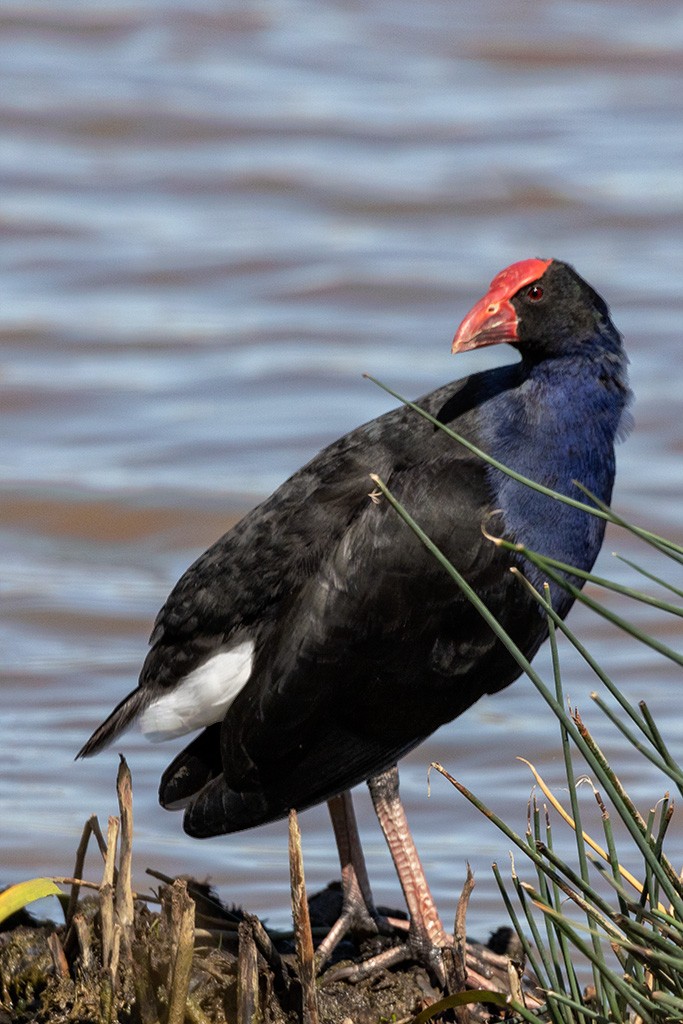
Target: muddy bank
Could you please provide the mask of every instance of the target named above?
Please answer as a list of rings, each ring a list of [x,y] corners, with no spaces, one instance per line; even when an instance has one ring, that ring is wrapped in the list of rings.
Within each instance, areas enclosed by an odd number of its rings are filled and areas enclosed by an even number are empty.
[[[68,927],[31,922],[27,914],[0,935],[0,1024],[32,1022],[99,1024],[117,1021],[123,1024],[157,1024],[167,1021],[228,1024],[297,1024],[307,1017],[293,937],[268,935],[257,918],[226,912],[210,901],[189,899],[185,881],[162,887],[159,912],[136,900],[133,921],[127,935],[115,928],[113,941],[107,935],[99,895],[82,900]],[[379,1021],[409,1021],[445,994],[425,967],[409,961],[353,978],[358,966],[401,942],[399,935],[372,939],[358,946],[347,940],[335,961],[325,968],[315,984],[319,1024],[375,1024]],[[508,958],[471,943],[467,959],[470,969],[487,975],[490,986],[499,990],[507,987]],[[469,1014],[472,1021],[503,1020],[502,1012],[492,1007],[473,1007]],[[187,930],[187,916],[195,918],[191,934]]]
[[[86,823],[75,861],[74,878],[60,878],[65,924],[35,921],[24,910],[5,921],[0,937],[0,1024],[38,1022],[53,1024],[255,1024],[370,1024],[381,1021],[408,1022],[449,993],[478,989],[521,998],[522,968],[506,928],[488,946],[465,940],[465,893],[453,947],[438,964],[421,962],[407,946],[407,923],[402,912],[378,908],[381,924],[378,934],[346,937],[325,965],[316,956],[315,947],[341,913],[341,888],[337,882],[307,901],[295,814],[290,820],[290,858],[294,928],[291,934],[269,933],[257,917],[223,906],[209,888],[190,879],[165,879],[149,894],[136,894],[131,889],[132,833],[132,791],[129,770],[122,759],[117,780],[120,817],[110,818],[106,838],[94,816]],[[460,1012],[459,1021],[486,1022],[504,1019],[507,1011],[487,1003]],[[100,881],[86,881],[83,876],[86,853],[90,842],[98,844],[104,867]],[[538,1006],[524,978],[525,999]]]

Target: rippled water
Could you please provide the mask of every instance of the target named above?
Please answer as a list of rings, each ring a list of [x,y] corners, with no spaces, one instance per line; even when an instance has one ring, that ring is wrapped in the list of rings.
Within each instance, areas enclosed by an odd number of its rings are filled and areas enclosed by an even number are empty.
[[[534,255],[567,258],[607,297],[631,354],[637,425],[620,454],[615,506],[660,531],[682,540],[680,328],[683,317],[683,16],[677,5],[607,0],[589,3],[415,0],[392,3],[273,0],[257,4],[146,0],[120,4],[25,1],[0,5],[0,152],[2,476],[2,620],[0,882],[70,870],[83,819],[114,812],[115,751],[78,765],[72,755],[108,710],[135,682],[152,619],[173,582],[198,552],[326,442],[391,404],[362,374],[372,373],[409,396],[511,356],[495,350],[449,358],[452,330],[494,273],[513,260]],[[505,863],[508,844],[438,779],[427,802],[426,766],[434,757],[523,829],[530,778],[514,757],[525,754],[553,781],[562,780],[554,723],[524,679],[439,733],[404,762],[402,789],[438,900],[448,921],[469,859],[478,876],[469,919],[475,935],[505,919],[488,869],[493,858]],[[156,781],[170,754],[132,734],[119,744],[132,766],[136,801],[136,885],[145,886],[144,867],[211,876],[225,898],[288,921],[284,824],[202,844],[182,836],[179,818],[156,807]],[[646,696],[679,758],[683,720],[680,671],[577,608],[571,623],[635,701]],[[664,787],[588,706],[595,679],[566,652],[566,690],[592,719],[625,780],[646,809]],[[312,888],[336,875],[334,851],[323,808],[302,815],[307,876]],[[364,792],[359,794],[359,812],[377,898],[397,902],[397,888]],[[599,567],[633,585],[634,571],[610,558],[610,549],[636,556],[632,541],[612,532]],[[680,649],[681,629],[637,608],[632,614]],[[671,843],[675,860],[683,856],[680,820]]]

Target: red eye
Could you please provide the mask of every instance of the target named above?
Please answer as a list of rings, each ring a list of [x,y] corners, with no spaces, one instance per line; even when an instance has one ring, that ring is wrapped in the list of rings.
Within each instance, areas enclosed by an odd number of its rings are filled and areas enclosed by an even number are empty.
[[[539,301],[543,296],[543,289],[538,285],[532,285],[527,292],[527,296],[530,300],[535,301]]]

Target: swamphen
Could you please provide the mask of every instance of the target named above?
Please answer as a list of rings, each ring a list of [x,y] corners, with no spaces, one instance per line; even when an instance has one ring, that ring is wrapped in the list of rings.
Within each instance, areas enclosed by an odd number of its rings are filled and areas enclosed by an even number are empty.
[[[344,791],[366,779],[395,859],[417,936],[439,943],[444,934],[402,821],[394,764],[441,725],[457,717],[483,695],[497,692],[517,679],[520,668],[442,568],[390,506],[374,494],[370,474],[377,474],[478,593],[529,659],[547,637],[545,616],[509,570],[516,565],[538,589],[544,582],[537,568],[487,540],[484,529],[589,571],[603,542],[604,521],[537,493],[483,462],[408,407],[400,407],[349,433],[325,449],[215,543],[181,576],[157,618],[138,684],[85,744],[79,756],[94,754],[137,718],[153,740],[203,730],[162,775],[159,798],[164,807],[185,806],[184,831],[205,838],[252,827],[331,798],[343,844]],[[604,502],[610,501],[615,471],[614,445],[629,397],[625,353],[604,301],[568,264],[555,260],[526,259],[500,273],[457,330],[453,352],[505,342],[517,349],[522,360],[444,386],[420,399],[418,405],[509,467],[564,494],[582,498],[576,479]],[[553,584],[551,597],[558,613],[566,616],[573,598]]]

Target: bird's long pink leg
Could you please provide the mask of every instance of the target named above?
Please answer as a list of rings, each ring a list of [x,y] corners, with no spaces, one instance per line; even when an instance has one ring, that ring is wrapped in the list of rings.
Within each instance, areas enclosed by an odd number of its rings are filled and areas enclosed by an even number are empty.
[[[358,896],[370,912],[374,914],[374,905],[351,794],[348,790],[328,801],[328,807],[334,831],[342,869],[342,885],[345,890]]]
[[[434,949],[449,944],[432,896],[413,840],[399,793],[398,768],[395,766],[368,780],[372,801],[381,827],[386,839],[402,888],[410,916],[411,933],[421,946]]]
[[[350,792],[345,792],[327,801],[334,832],[342,871],[342,914],[315,951],[318,969],[322,966],[342,937],[350,930],[367,934],[376,934],[378,930],[377,914],[375,909]]]

